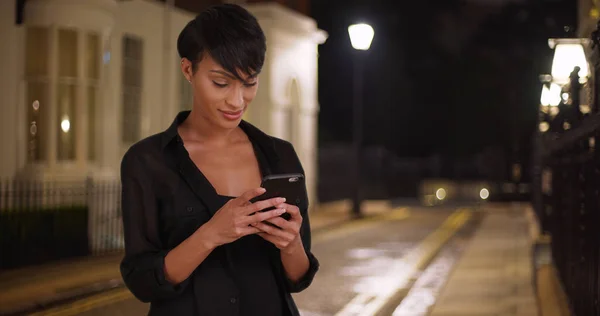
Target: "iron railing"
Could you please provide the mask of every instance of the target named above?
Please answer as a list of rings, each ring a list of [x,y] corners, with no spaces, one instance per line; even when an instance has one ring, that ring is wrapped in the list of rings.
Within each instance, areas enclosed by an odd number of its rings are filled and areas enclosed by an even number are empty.
[[[10,269],[52,261],[84,256],[112,253],[123,249],[123,237],[120,204],[120,184],[116,181],[88,181],[70,182],[28,181],[9,179],[0,182],[0,269]]]
[[[600,75],[598,44],[600,39],[596,34],[591,54],[592,64],[592,75],[585,87],[581,86],[575,69],[568,89],[570,100],[560,105],[560,112],[551,118],[541,117],[540,124],[545,121],[549,130],[537,135],[536,144],[533,204],[538,215],[542,230],[551,237],[551,245],[553,261],[564,290],[568,298],[572,314],[577,316],[600,315],[600,237],[600,140],[600,131],[599,92],[598,79]],[[582,89],[589,91],[590,113],[584,113],[580,111]]]

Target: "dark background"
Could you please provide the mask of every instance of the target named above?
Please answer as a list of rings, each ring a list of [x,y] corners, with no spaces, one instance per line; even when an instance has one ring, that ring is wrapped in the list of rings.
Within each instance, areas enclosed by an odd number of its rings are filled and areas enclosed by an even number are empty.
[[[381,152],[378,159],[364,158],[365,169],[377,169],[376,165],[384,165],[378,173],[393,173],[415,183],[427,177],[441,177],[453,179],[482,179],[496,181],[509,180],[512,163],[517,163],[523,166],[523,181],[528,181],[532,138],[535,127],[541,89],[539,75],[550,72],[553,52],[548,46],[548,37],[575,37],[577,16],[576,1],[561,0],[505,1],[484,1],[438,0],[404,1],[314,0],[311,4],[311,15],[317,20],[319,28],[329,32],[329,39],[319,48],[319,95],[320,109],[319,124],[320,168],[326,170],[338,160],[350,152],[339,149],[352,142],[352,104],[353,52],[347,30],[348,25],[363,21],[371,24],[375,30],[375,37],[365,62],[364,83],[364,144],[366,152]]]
[[[551,37],[573,37],[576,26],[576,7],[574,1],[525,1],[503,5],[488,5],[499,1],[428,0],[407,2],[401,6],[398,1],[382,1],[314,0],[311,7],[313,15],[320,27],[329,33],[329,39],[320,47],[319,72],[320,130],[321,144],[340,141],[351,141],[351,126],[352,86],[352,52],[347,30],[348,25],[364,20],[374,26],[376,34],[366,61],[365,82],[365,144],[382,144],[399,155],[423,157],[439,152],[452,155],[470,154],[491,146],[522,147],[534,127],[541,86],[538,78],[540,74],[550,72],[552,53],[546,41]]]

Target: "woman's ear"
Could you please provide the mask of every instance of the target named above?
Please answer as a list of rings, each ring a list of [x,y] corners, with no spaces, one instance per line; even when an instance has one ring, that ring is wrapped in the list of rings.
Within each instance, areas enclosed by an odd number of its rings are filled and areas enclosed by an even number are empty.
[[[186,58],[183,58],[181,61],[181,69],[183,74],[187,81],[191,83],[192,77],[193,79],[193,74],[191,62]]]

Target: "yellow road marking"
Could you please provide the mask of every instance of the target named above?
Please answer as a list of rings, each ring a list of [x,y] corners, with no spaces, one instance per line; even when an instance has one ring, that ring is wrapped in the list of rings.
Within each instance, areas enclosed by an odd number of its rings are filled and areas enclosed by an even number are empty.
[[[352,315],[369,316],[377,315],[390,299],[407,285],[409,280],[414,274],[425,266],[437,253],[440,249],[471,217],[471,211],[467,209],[458,209],[446,219],[444,223],[437,229],[423,240],[405,256],[396,262],[394,265],[398,270],[402,272],[398,280],[398,286],[382,292],[383,293],[361,293],[357,295],[336,314],[336,316],[348,316]],[[390,270],[394,272],[393,266]]]
[[[129,290],[125,288],[114,290],[96,295],[82,300],[77,301],[67,305],[57,307],[44,311],[31,314],[28,316],[72,316],[104,306],[116,303],[133,297]]]

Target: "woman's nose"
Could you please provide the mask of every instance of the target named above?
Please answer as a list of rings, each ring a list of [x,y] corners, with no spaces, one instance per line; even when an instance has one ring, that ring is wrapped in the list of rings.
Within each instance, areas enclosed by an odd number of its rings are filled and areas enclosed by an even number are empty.
[[[244,101],[243,93],[243,89],[239,87],[235,87],[237,88],[232,89],[228,95],[226,100],[229,105],[234,106],[237,108],[239,108],[243,107]]]

